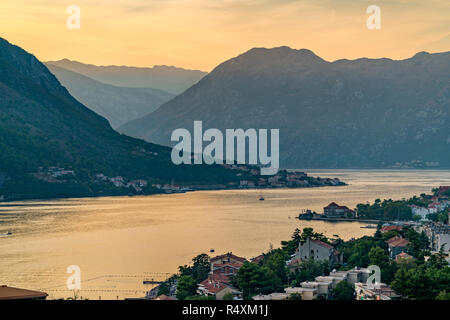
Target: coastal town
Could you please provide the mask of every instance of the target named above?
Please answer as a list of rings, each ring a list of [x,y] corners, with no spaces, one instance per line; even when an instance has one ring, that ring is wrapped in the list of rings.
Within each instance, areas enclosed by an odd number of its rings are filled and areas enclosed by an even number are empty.
[[[318,300],[322,299],[349,300],[450,299],[450,209],[450,186],[442,186],[434,190],[432,195],[423,195],[408,200],[427,206],[409,205],[411,219],[386,222],[379,222],[374,236],[344,241],[339,238],[328,238],[321,234],[316,233],[310,228],[295,231],[290,241],[282,242],[282,247],[249,259],[236,255],[231,252],[212,257],[201,255],[195,258],[191,267],[180,267],[180,274],[174,276],[165,283],[148,292],[146,299],[157,300],[214,300]],[[333,202],[324,208],[323,217],[353,219],[358,218],[358,209],[353,210]],[[430,279],[423,277],[418,283],[404,277],[408,273],[414,279],[415,273],[429,273]],[[416,287],[422,287],[430,285],[428,292],[423,296],[419,296]],[[420,283],[420,281],[435,281],[435,283]],[[316,213],[308,212],[307,215],[314,217]],[[420,214],[426,210],[428,215]],[[432,275],[439,278],[431,280]],[[371,279],[374,274],[379,277]]]
[[[359,204],[353,209],[333,202],[324,207],[323,218],[336,219],[350,219],[384,217],[372,225],[375,230],[373,235],[344,241],[337,235],[330,237],[316,232],[311,228],[296,229],[289,240],[281,242],[281,246],[252,257],[244,257],[231,252],[215,255],[212,248],[209,254],[201,254],[193,258],[190,265],[179,266],[177,273],[161,281],[154,282],[155,286],[139,299],[146,300],[251,300],[257,301],[278,300],[406,300],[412,299],[450,300],[450,205],[450,185],[432,189],[432,193],[401,200],[375,200],[374,204]],[[16,288],[3,285],[0,289],[0,299],[47,299],[48,293]],[[305,212],[310,219],[320,214],[312,212]],[[393,216],[391,212],[393,206],[397,212]],[[420,214],[427,209],[427,215]]]
[[[89,179],[93,185],[105,189],[105,193],[109,193],[113,195],[118,192],[123,190],[130,195],[161,194],[183,193],[198,190],[248,189],[281,188],[302,188],[328,186],[342,186],[346,184],[337,178],[332,178],[310,177],[306,172],[291,170],[280,170],[277,174],[270,176],[265,176],[260,174],[260,169],[253,166],[230,164],[222,164],[224,168],[234,171],[237,180],[223,184],[187,185],[174,182],[170,183],[161,183],[147,180],[142,178],[136,179],[128,179],[123,176],[109,176],[104,173],[97,173]],[[48,167],[40,167],[37,172],[32,175],[37,179],[54,184],[66,184],[77,180],[77,174],[74,169],[55,166]]]

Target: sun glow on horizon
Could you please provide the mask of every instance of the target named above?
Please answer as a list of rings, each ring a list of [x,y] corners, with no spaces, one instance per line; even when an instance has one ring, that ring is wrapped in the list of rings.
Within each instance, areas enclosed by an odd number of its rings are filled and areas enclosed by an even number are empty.
[[[209,71],[222,62],[255,47],[276,47],[285,45],[296,49],[307,48],[328,61],[344,58],[353,59],[362,57],[402,59],[410,57],[420,51],[438,52],[450,50],[450,2],[441,0],[420,1],[386,0],[376,3],[381,9],[381,30],[368,30],[366,26],[367,15],[366,10],[374,1],[290,0],[217,0],[213,1],[197,0],[122,0],[108,1],[72,0],[3,0],[0,4],[0,36],[34,54],[43,61],[67,59],[99,65],[127,65],[134,66],[173,65],[179,67]],[[70,30],[65,26],[68,15],[65,10],[71,5],[78,5],[81,9],[81,30]]]

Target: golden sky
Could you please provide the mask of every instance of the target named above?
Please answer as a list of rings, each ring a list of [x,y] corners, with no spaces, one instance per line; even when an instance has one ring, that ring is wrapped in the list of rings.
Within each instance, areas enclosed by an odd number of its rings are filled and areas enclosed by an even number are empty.
[[[65,58],[100,65],[129,65],[138,66],[171,65],[187,68],[209,71],[221,62],[255,47],[272,47],[286,45],[296,49],[305,48],[310,49],[323,58],[330,61],[342,58],[381,57],[400,59],[409,57],[420,51],[438,52],[450,50],[450,0],[213,0],[0,0],[0,36],[34,54],[43,61],[54,60]],[[378,5],[381,9],[381,30],[370,30],[365,26],[368,15],[365,11],[369,5]],[[65,11],[71,4],[81,7],[81,30],[69,30],[65,24],[69,15]]]

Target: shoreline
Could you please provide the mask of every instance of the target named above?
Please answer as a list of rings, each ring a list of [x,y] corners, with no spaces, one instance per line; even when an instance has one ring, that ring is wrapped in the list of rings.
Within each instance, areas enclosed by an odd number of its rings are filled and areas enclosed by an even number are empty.
[[[347,218],[341,218],[321,217],[302,218],[299,216],[295,217],[295,218],[301,221],[317,221],[338,222],[352,222],[371,223],[376,224],[380,223],[395,222],[400,222],[398,221],[391,221],[383,220],[367,219]]]
[[[77,196],[59,197],[37,198],[21,198],[4,200],[0,200],[0,206],[5,203],[21,202],[36,201],[49,201],[53,200],[76,199],[98,198],[107,197],[126,197],[130,198],[160,195],[167,195],[182,194],[203,191],[210,191],[239,190],[263,190],[286,189],[308,189],[330,187],[344,187],[350,184],[343,182],[343,184],[337,185],[324,185],[301,187],[265,187],[243,188],[204,188],[167,193],[166,192],[143,194],[137,194],[133,195],[123,194],[113,194],[93,195]]]

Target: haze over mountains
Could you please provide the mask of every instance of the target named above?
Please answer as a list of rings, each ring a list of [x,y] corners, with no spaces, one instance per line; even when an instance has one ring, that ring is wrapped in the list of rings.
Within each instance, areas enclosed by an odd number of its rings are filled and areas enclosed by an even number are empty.
[[[51,64],[83,75],[106,84],[123,87],[146,88],[150,88],[159,89],[173,94],[177,94],[181,93],[204,77],[208,73],[201,71],[184,69],[171,66],[156,66],[149,68],[144,68],[124,66],[97,66],[89,64],[84,64],[76,61],[72,61],[64,58],[63,60],[46,62],[47,65]]]
[[[119,134],[111,128],[107,120],[87,108],[71,96],[48,69],[32,55],[0,38],[0,199],[11,199],[126,194],[132,191],[129,187],[119,186],[121,181],[125,183],[136,179],[145,192],[152,193],[151,183],[177,183],[181,185],[198,184],[225,183],[238,181],[236,174],[220,166],[202,166],[174,165],[170,159],[170,149]],[[109,178],[118,186],[111,185]],[[143,186],[143,179],[147,184]]]
[[[421,52],[406,60],[376,59],[341,60],[333,62],[325,61],[309,50],[296,50],[286,47],[269,49],[255,48],[221,64],[196,84],[150,114],[121,126],[118,131],[164,145],[171,145],[170,138],[172,131],[177,128],[193,129],[193,120],[202,120],[204,129],[211,128],[227,129],[238,128],[280,128],[280,155],[281,167],[300,168],[377,168],[394,167],[439,168],[450,167],[450,76],[450,52],[432,54]]]
[[[80,74],[48,63],[45,63],[47,67],[68,90],[72,96],[92,110],[104,117],[108,120],[114,129],[127,122],[141,117],[155,110],[161,105],[175,96],[163,90],[148,88],[136,88],[120,87],[102,83]]]

